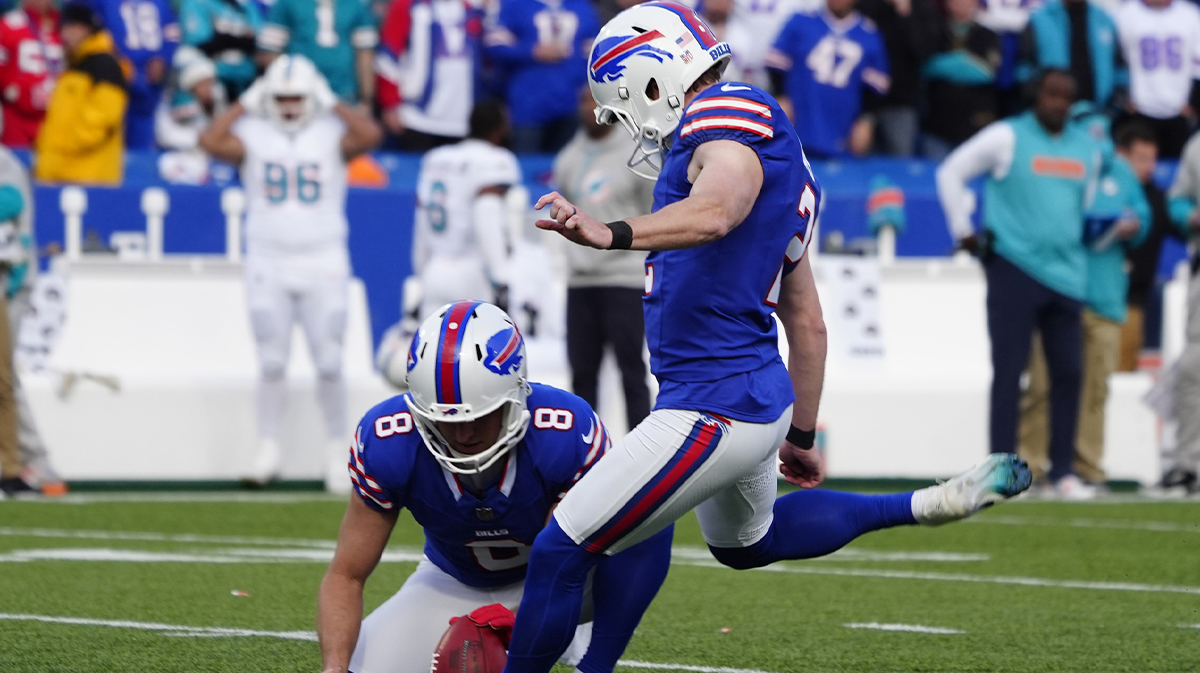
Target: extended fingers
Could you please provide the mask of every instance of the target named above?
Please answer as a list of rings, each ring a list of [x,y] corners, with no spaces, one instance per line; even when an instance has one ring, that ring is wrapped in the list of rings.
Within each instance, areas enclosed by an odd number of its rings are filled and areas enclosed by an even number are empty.
[[[548,204],[552,203],[558,199],[562,199],[561,195],[555,191],[550,193],[546,194],[539,198],[539,199],[535,205],[535,210],[540,210]]]

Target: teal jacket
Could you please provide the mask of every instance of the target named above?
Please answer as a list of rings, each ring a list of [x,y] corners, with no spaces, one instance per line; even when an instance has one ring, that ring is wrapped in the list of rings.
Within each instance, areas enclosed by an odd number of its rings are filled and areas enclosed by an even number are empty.
[[[1101,164],[1099,144],[1086,132],[1072,123],[1056,136],[1048,134],[1030,111],[1002,122],[1012,128],[1015,140],[1011,165],[1003,178],[989,177],[985,183],[983,223],[995,236],[994,251],[1042,284],[1059,293],[1083,301],[1086,297],[1088,266],[1086,249],[1083,244],[1084,218],[1088,209]]]
[[[1036,45],[1036,61],[1021,68],[1019,72],[1020,79],[1027,79],[1034,74],[1034,70],[1049,67],[1069,69],[1070,61],[1070,21],[1062,0],[1052,0],[1030,16],[1029,27]],[[1107,104],[1116,86],[1128,85],[1128,72],[1117,67],[1119,46],[1115,22],[1104,10],[1094,5],[1089,5],[1088,18],[1089,41],[1095,89],[1095,103]]]
[[[1152,214],[1142,186],[1130,165],[1121,156],[1111,155],[1106,161],[1089,216],[1105,220],[1135,215],[1139,222],[1139,230],[1135,237],[1127,241],[1115,243],[1103,249],[1089,250],[1086,305],[1091,311],[1106,319],[1123,324],[1126,318],[1126,299],[1128,288],[1128,273],[1125,267],[1127,250],[1140,246],[1149,233]]]

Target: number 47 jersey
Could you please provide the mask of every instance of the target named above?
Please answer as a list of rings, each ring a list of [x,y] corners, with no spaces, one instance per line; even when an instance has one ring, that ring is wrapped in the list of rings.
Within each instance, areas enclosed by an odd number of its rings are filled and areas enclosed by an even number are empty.
[[[779,354],[774,314],[784,277],[800,262],[812,235],[821,193],[792,125],[773,97],[752,85],[730,82],[710,86],[695,97],[685,109],[654,190],[654,211],[686,198],[692,189],[687,170],[696,148],[713,141],[733,141],[755,151],[763,171],[763,184],[748,216],[723,238],[693,248],[653,252],[647,259],[644,304],[646,330],[653,372],[661,383],[656,408],[693,410],[724,414],[738,420],[760,423],[774,421],[794,399],[790,380]]]
[[[345,210],[347,167],[341,151],[341,142],[346,130],[343,122],[332,113],[322,113],[296,133],[287,133],[262,116],[246,114],[236,122],[232,131],[243,143],[245,154],[241,170],[241,178],[247,198],[246,235],[248,253],[264,252],[281,254],[317,252],[344,247],[348,230]]]
[[[439,568],[466,585],[483,589],[503,586],[524,580],[531,544],[545,526],[553,507],[604,453],[611,443],[603,426],[588,404],[577,396],[549,386],[534,384],[526,402],[532,418],[524,438],[502,460],[507,461],[498,482],[477,495],[442,467],[424,444],[408,406],[408,395],[395,396],[369,411],[357,427],[350,468],[355,493],[371,508],[385,513],[407,508],[426,534],[425,555]]]

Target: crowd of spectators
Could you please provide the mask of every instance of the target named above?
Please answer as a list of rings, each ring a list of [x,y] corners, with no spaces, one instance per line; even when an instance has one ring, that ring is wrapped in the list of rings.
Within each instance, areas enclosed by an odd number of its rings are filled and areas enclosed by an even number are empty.
[[[575,94],[586,81],[587,50],[602,23],[633,0],[72,0],[61,9],[51,0],[17,0],[0,21],[0,102],[3,106],[2,143],[12,148],[35,147],[57,86],[88,72],[93,84],[69,95],[72,116],[88,126],[65,151],[90,153],[93,145],[120,143],[129,148],[194,151],[199,131],[279,53],[300,53],[314,61],[341,99],[375,113],[390,133],[388,148],[418,152],[464,138],[473,101],[497,97],[508,105],[513,125],[511,148],[518,152],[556,152],[576,130]],[[1200,72],[1200,10],[1189,0],[783,0],[700,0],[698,11],[734,52],[727,77],[769,88],[793,114],[810,157],[882,155],[939,159],[989,123],[1027,109],[1029,82],[1045,67],[1065,68],[1077,79],[1079,96],[1118,122],[1136,117],[1155,129],[1161,157],[1176,158],[1197,124],[1200,100],[1195,81]],[[108,167],[49,177],[104,183],[121,179]],[[96,74],[97,52],[110,52],[121,67]],[[89,30],[86,45],[69,45],[70,24]],[[110,118],[117,103],[124,123],[113,129]],[[104,82],[123,92],[116,102]]]

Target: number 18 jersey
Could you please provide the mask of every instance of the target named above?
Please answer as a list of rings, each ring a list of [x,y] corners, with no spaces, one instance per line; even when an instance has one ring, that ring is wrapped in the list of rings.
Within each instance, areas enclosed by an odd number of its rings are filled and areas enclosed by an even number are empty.
[[[259,116],[244,116],[235,123],[232,131],[243,143],[245,154],[241,170],[241,177],[247,200],[246,232],[247,252],[251,254],[260,252],[284,254],[316,252],[345,246],[348,229],[345,211],[347,167],[340,147],[345,131],[344,123],[330,112],[318,116],[295,134],[286,133],[268,120]]]
[[[723,238],[695,248],[653,252],[647,260],[644,311],[652,369],[661,384],[656,408],[708,411],[751,422],[773,422],[794,399],[790,380],[778,351],[774,312],[783,278],[801,260],[812,232],[821,193],[792,125],[773,97],[755,86],[731,82],[707,87],[686,107],[655,187],[654,211],[687,197],[692,187],[686,174],[695,148],[710,141],[731,140],[755,150],[763,170],[763,183],[754,206],[744,221]]]

